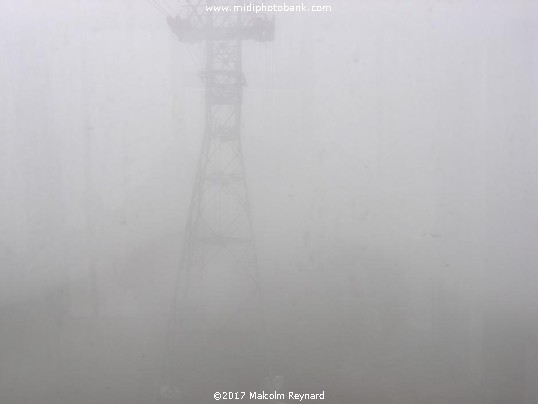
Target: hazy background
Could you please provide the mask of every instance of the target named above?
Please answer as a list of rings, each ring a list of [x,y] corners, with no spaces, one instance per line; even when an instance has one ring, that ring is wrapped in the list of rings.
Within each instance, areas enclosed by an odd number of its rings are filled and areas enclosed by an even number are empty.
[[[538,402],[538,247],[538,102],[538,1],[360,1],[326,0],[333,12],[316,14],[278,14],[275,43],[244,43],[244,69],[246,77],[243,141],[275,366],[285,377],[287,390],[315,393],[325,389],[327,403],[476,404],[532,404]],[[0,0],[0,402],[8,404],[149,403],[157,387],[165,329],[202,132],[203,84],[199,78],[203,45],[182,45],[167,27],[165,16],[145,0]],[[92,304],[90,270],[93,266],[97,274],[99,315]]]

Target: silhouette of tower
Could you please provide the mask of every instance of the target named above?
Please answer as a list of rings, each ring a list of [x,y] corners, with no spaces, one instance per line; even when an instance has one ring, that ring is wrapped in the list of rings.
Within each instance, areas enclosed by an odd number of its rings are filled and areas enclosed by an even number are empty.
[[[232,1],[207,1],[189,2],[187,15],[168,18],[168,23],[181,42],[190,43],[205,42],[205,67],[200,76],[205,84],[205,120],[203,137],[185,231],[180,268],[177,277],[162,377],[162,386],[157,399],[157,403],[206,403],[214,400],[213,395],[216,391],[247,392],[259,388],[263,378],[272,375],[265,336],[265,316],[252,225],[241,140],[241,112],[245,80],[242,70],[242,44],[243,40],[270,41],[274,36],[274,20],[264,15],[245,12],[234,7]],[[213,5],[229,7],[228,11],[212,12],[206,8]]]

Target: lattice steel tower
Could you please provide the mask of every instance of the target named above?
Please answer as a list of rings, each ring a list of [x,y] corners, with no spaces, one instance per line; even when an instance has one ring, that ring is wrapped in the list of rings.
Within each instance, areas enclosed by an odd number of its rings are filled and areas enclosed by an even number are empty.
[[[212,403],[214,391],[245,391],[261,389],[261,379],[272,375],[265,336],[265,318],[248,195],[241,141],[241,112],[245,80],[242,70],[242,40],[271,41],[274,36],[274,20],[268,16],[234,9],[234,1],[208,1],[188,2],[189,7],[186,15],[168,19],[168,23],[181,42],[205,42],[205,69],[200,75],[205,84],[205,123],[203,138],[185,232],[181,263],[178,275],[168,335],[167,351],[163,371],[163,383],[157,398],[157,403]],[[222,5],[232,7],[228,12],[208,12],[205,6]]]

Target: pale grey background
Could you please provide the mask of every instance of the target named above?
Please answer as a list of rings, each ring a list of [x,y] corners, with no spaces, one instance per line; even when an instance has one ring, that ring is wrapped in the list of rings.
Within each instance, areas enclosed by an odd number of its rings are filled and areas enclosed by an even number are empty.
[[[475,404],[538,403],[538,273],[538,171],[537,108],[538,3],[534,1],[358,1],[326,0],[334,12],[322,14],[278,14],[275,43],[245,45],[244,145],[261,269],[267,295],[271,338],[276,364],[290,389],[306,392],[326,391],[328,403]],[[0,23],[0,402],[8,404],[148,403],[156,389],[167,316],[202,129],[203,88],[198,76],[202,47],[180,44],[170,31],[163,15],[144,0],[1,0]],[[91,316],[88,266],[97,267],[102,311],[98,320]]]

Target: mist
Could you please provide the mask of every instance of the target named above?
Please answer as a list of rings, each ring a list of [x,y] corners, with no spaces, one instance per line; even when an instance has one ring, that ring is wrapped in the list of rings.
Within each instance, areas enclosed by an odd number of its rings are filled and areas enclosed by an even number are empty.
[[[242,95],[241,141],[262,297],[265,342],[273,374],[283,378],[282,392],[325,393],[324,401],[334,404],[497,404],[538,402],[538,250],[535,245],[538,235],[538,2],[476,0],[360,1],[326,0],[330,13],[276,13],[274,42],[243,41],[242,62],[245,84]],[[74,1],[5,0],[0,15],[0,398],[2,404],[131,404],[154,403],[162,386],[163,360],[171,355],[166,343],[188,221],[204,129],[205,82],[200,77],[206,53],[203,43],[181,43],[167,24],[166,13],[184,12],[183,1],[112,0]],[[237,364],[247,381],[236,385],[218,356],[212,363],[215,375],[191,373],[191,385],[201,393],[198,404],[215,401],[210,391],[262,391],[262,372],[248,370],[264,355],[254,350]],[[228,275],[234,272],[221,260],[213,281],[194,293],[211,315],[201,330],[218,323],[220,308],[232,305],[240,286]],[[221,337],[222,347],[233,346],[232,337]]]

